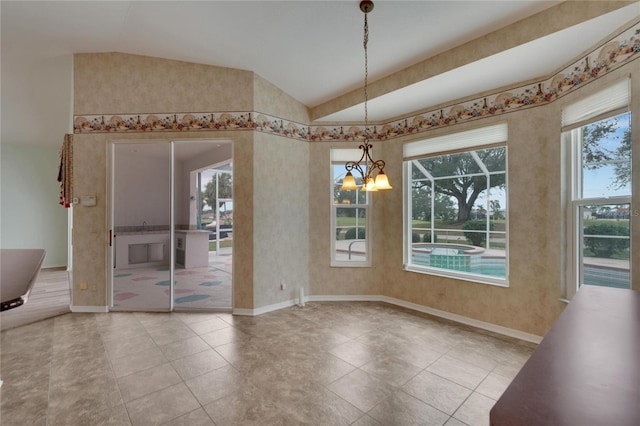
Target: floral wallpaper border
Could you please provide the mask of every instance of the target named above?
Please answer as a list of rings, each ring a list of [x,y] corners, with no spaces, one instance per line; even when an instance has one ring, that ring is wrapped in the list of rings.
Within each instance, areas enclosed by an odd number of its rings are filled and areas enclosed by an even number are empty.
[[[438,109],[415,115],[380,125],[373,126],[371,140],[385,140],[483,118],[550,103],[572,91],[633,60],[640,58],[640,22],[631,27],[548,79],[540,82]],[[139,132],[249,130],[270,133],[303,141],[351,141],[364,139],[365,129],[363,125],[307,125],[257,112],[210,112],[157,114],[95,115],[74,116],[74,133]]]

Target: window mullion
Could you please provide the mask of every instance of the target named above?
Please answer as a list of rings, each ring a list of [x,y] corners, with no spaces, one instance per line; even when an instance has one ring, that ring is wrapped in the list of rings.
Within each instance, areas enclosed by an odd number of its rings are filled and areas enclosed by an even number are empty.
[[[338,149],[340,150],[332,150],[331,175],[331,195],[330,200],[332,204],[331,227],[331,267],[371,267],[371,254],[369,241],[371,228],[370,207],[371,199],[368,193],[363,193],[359,190],[345,192],[337,190],[342,176],[340,172],[344,170],[344,164],[343,157],[347,159],[342,151],[350,150]],[[351,229],[355,230],[355,235],[348,240],[339,239],[352,233]],[[363,226],[365,230],[363,236],[360,231]]]
[[[499,244],[493,249],[503,251],[504,255],[492,252],[491,256],[481,255],[491,248],[492,222],[489,214],[490,202],[500,199],[500,190],[492,191],[491,185],[503,181],[490,176],[502,174],[505,178],[504,185],[506,189],[506,146],[472,146],[468,149],[461,149],[436,155],[414,156],[422,146],[420,142],[405,152],[405,166],[412,165],[406,168],[405,231],[405,269],[410,271],[450,277],[463,280],[503,286],[507,284],[507,229],[498,228],[498,235],[504,235],[504,251]],[[457,218],[462,218],[461,209],[474,207],[470,205],[470,191],[462,200],[458,194],[445,189],[466,188],[464,181],[474,177],[484,177],[470,183],[475,191],[481,191],[483,195],[481,204],[488,214],[480,222],[481,226],[475,226],[471,219],[460,222]],[[422,176],[434,177],[426,191],[418,191],[414,189],[415,184],[426,185],[426,180]],[[414,220],[425,221],[429,215],[429,226],[414,224]],[[506,198],[503,211],[508,215]],[[443,223],[436,227],[436,221],[445,219]],[[420,239],[414,239],[414,234],[418,234]],[[432,239],[425,238],[428,232]],[[462,225],[469,222],[472,227]],[[465,144],[473,145],[468,139]],[[446,220],[454,220],[450,225]],[[438,232],[438,240],[433,239]],[[421,177],[413,180],[414,175]]]

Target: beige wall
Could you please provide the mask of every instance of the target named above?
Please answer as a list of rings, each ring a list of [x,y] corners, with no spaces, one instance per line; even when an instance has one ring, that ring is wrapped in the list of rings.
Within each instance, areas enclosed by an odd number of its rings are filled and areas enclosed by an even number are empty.
[[[73,306],[107,306],[107,249],[108,237],[107,214],[107,148],[109,141],[124,140],[220,139],[233,141],[234,177],[234,306],[240,308],[253,308],[253,268],[235,262],[252,262],[253,256],[253,134],[249,131],[113,133],[76,134],[74,138],[74,188],[76,196],[96,194],[98,202],[96,207],[74,208],[73,249],[74,262],[73,275]],[[89,114],[172,113],[181,112],[234,111],[251,110],[253,102],[253,72],[119,53],[75,54],[74,61],[74,115]],[[88,290],[78,290],[82,282],[88,283]]]
[[[104,114],[169,113],[191,112],[242,111],[251,110],[253,103],[253,72],[164,59],[118,53],[74,54],[74,115]]]
[[[515,113],[438,132],[429,133],[428,137],[506,121],[509,128],[508,154],[509,262],[510,283],[508,288],[464,281],[402,270],[402,199],[403,193],[400,166],[402,162],[402,142],[389,144],[385,153],[393,166],[389,173],[395,188],[386,201],[387,249],[390,254],[386,259],[387,278],[385,282],[384,295],[482,321],[539,335],[543,334],[564,307],[558,299],[561,295],[561,234],[560,230],[562,214],[560,202],[560,131],[558,110],[552,105]]]
[[[303,142],[272,134],[248,131],[221,131],[76,134],[76,195],[97,194],[98,207],[74,209],[74,305],[104,306],[106,302],[106,245],[108,233],[106,218],[106,148],[109,140],[214,138],[234,140],[234,308],[254,309],[284,302],[296,297],[297,288],[304,287],[307,294],[319,296],[349,296],[382,295],[542,336],[562,310],[563,251],[562,152],[560,141],[560,113],[562,106],[631,73],[634,79],[634,93],[638,93],[640,61],[635,61],[550,104],[408,137],[374,144],[374,156],[385,159],[394,190],[374,194],[371,218],[373,266],[369,268],[336,268],[330,266],[330,191],[329,152],[332,147],[354,148],[354,144],[342,142]],[[506,121],[509,126],[509,248],[510,286],[506,288],[407,272],[402,269],[402,145],[409,141],[491,124],[497,121]],[[228,92],[238,93],[235,86],[213,87],[210,92],[221,95],[189,106],[180,103],[170,91],[167,100],[146,100],[128,99],[127,91],[102,89],[116,86],[122,74],[112,63],[113,73],[100,72],[100,78],[84,75],[111,62],[114,54],[97,54],[93,62],[91,55],[81,55],[76,73],[76,105],[85,114],[119,111],[124,113],[149,112],[170,112],[179,105],[182,111],[211,110],[251,110],[306,123],[306,108],[259,76],[245,80],[245,71],[238,71],[238,84],[256,85],[239,95],[250,103],[231,101]],[[158,65],[165,72],[155,75],[151,87],[186,79],[208,79],[221,69],[215,67],[190,75],[191,66],[182,63],[115,54],[118,64],[140,73],[146,68],[139,63]],[[632,264],[639,264],[640,214],[632,217]],[[634,153],[634,183],[640,181],[640,149]],[[639,99],[633,99],[634,128],[640,128]],[[80,291],[77,286],[83,281],[89,284],[89,290]],[[634,209],[638,204],[638,191],[634,185]],[[287,283],[287,291],[280,290],[280,281]],[[127,66],[125,56],[138,66]],[[100,97],[92,88],[98,83]],[[638,146],[638,135],[636,131],[633,143]],[[229,98],[229,106],[220,100]],[[633,287],[640,289],[636,278]]]
[[[387,250],[387,245],[382,232],[384,228],[383,197],[387,194],[377,193],[373,195],[370,216],[372,222],[371,239],[372,268],[355,267],[331,267],[331,241],[333,230],[331,229],[332,187],[330,165],[330,149],[335,148],[357,148],[359,143],[329,142],[311,142],[309,146],[310,157],[309,170],[309,194],[309,227],[310,231],[309,242],[309,268],[310,290],[312,295],[381,295],[382,291],[384,264],[384,257]],[[375,143],[372,153],[380,153],[383,144]]]
[[[253,258],[253,213],[253,167],[244,167],[253,163],[253,137],[252,132],[177,132],[118,134],[76,134],[74,138],[74,189],[76,196],[89,195],[96,195],[98,204],[94,207],[75,206],[74,210],[73,243],[73,286],[72,293],[74,306],[107,306],[108,279],[107,258],[109,228],[107,213],[109,209],[107,179],[108,148],[110,142],[125,141],[157,141],[197,139],[203,138],[229,140],[233,140],[234,181],[234,305],[240,308],[253,308],[253,267],[244,267],[244,263],[250,265]],[[84,282],[88,284],[88,290],[80,290],[79,285]]]
[[[256,308],[290,300],[296,298],[300,287],[305,288],[305,294],[309,293],[308,249],[309,245],[309,176],[308,172],[309,154],[307,145],[302,142],[268,134],[256,133],[254,149],[254,195],[253,225],[254,257],[253,261],[254,277],[254,303]],[[286,283],[286,290],[280,290],[280,282]]]
[[[264,113],[303,124],[309,123],[309,118],[308,109],[301,103],[265,79],[254,73],[254,104],[252,107],[253,111]]]
[[[562,147],[560,133],[561,110],[563,106],[607,86],[613,81],[631,74],[634,94],[639,93],[640,61],[636,61],[551,104],[435,131],[420,135],[383,143],[382,153],[373,156],[384,158],[387,164],[386,170],[395,189],[373,195],[375,203],[383,203],[382,209],[374,208],[374,250],[379,253],[383,248],[385,256],[374,256],[374,268],[362,270],[355,268],[333,268],[329,267],[330,212],[327,200],[315,196],[310,199],[311,229],[310,259],[319,259],[310,264],[311,289],[314,295],[378,294],[541,336],[545,333],[566,305],[560,299],[563,295],[564,220]],[[509,259],[510,284],[508,288],[403,271],[402,151],[403,143],[505,121],[509,124],[508,157]],[[311,157],[318,160],[319,165],[311,165],[311,181],[321,187],[328,185],[330,144],[311,144]],[[640,213],[632,217],[632,265],[640,265],[638,250],[640,243]],[[640,179],[640,148],[634,151],[633,206],[638,212],[638,183]],[[633,101],[634,128],[639,128],[640,106],[636,95]],[[632,272],[632,287],[640,291],[638,266]],[[640,132],[634,132],[633,146],[638,148]]]
[[[309,291],[308,249],[309,245],[309,151],[306,143],[266,133],[256,132],[254,138],[253,166],[254,170],[253,186],[254,190],[253,235],[254,309],[295,299],[301,286],[307,295]],[[309,121],[307,108],[302,104],[260,76],[254,73],[254,111],[304,124]],[[281,290],[280,283],[285,283],[286,288]]]

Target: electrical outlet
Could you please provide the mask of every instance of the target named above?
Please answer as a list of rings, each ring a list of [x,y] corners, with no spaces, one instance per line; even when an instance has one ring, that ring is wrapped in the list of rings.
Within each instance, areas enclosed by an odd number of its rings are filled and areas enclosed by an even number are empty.
[[[88,288],[88,283],[86,282],[81,282],[79,285],[79,289],[82,290],[87,290]]]
[[[280,284],[280,289],[283,290],[287,289],[286,288],[286,285],[282,280]]]

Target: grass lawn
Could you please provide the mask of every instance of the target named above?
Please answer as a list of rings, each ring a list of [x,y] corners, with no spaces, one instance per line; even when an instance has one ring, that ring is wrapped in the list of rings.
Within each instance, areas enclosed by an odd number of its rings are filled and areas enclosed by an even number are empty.
[[[454,223],[448,223],[437,221],[434,227],[441,229],[462,230],[462,224]],[[419,228],[423,228],[427,229],[431,227],[431,222],[418,220],[413,220],[412,225],[414,229]],[[493,220],[494,228],[492,231],[505,231],[506,227],[505,220]]]
[[[225,240],[221,240],[220,243],[220,248],[232,247],[233,243],[231,239],[227,239]],[[210,239],[209,244],[209,251],[215,251],[216,249],[216,242],[215,240],[211,241]]]
[[[336,226],[339,227],[345,227],[350,226],[355,227],[356,223],[356,218],[354,217],[337,217],[336,220]],[[366,222],[366,218],[359,218],[358,220],[360,226],[364,226]]]

